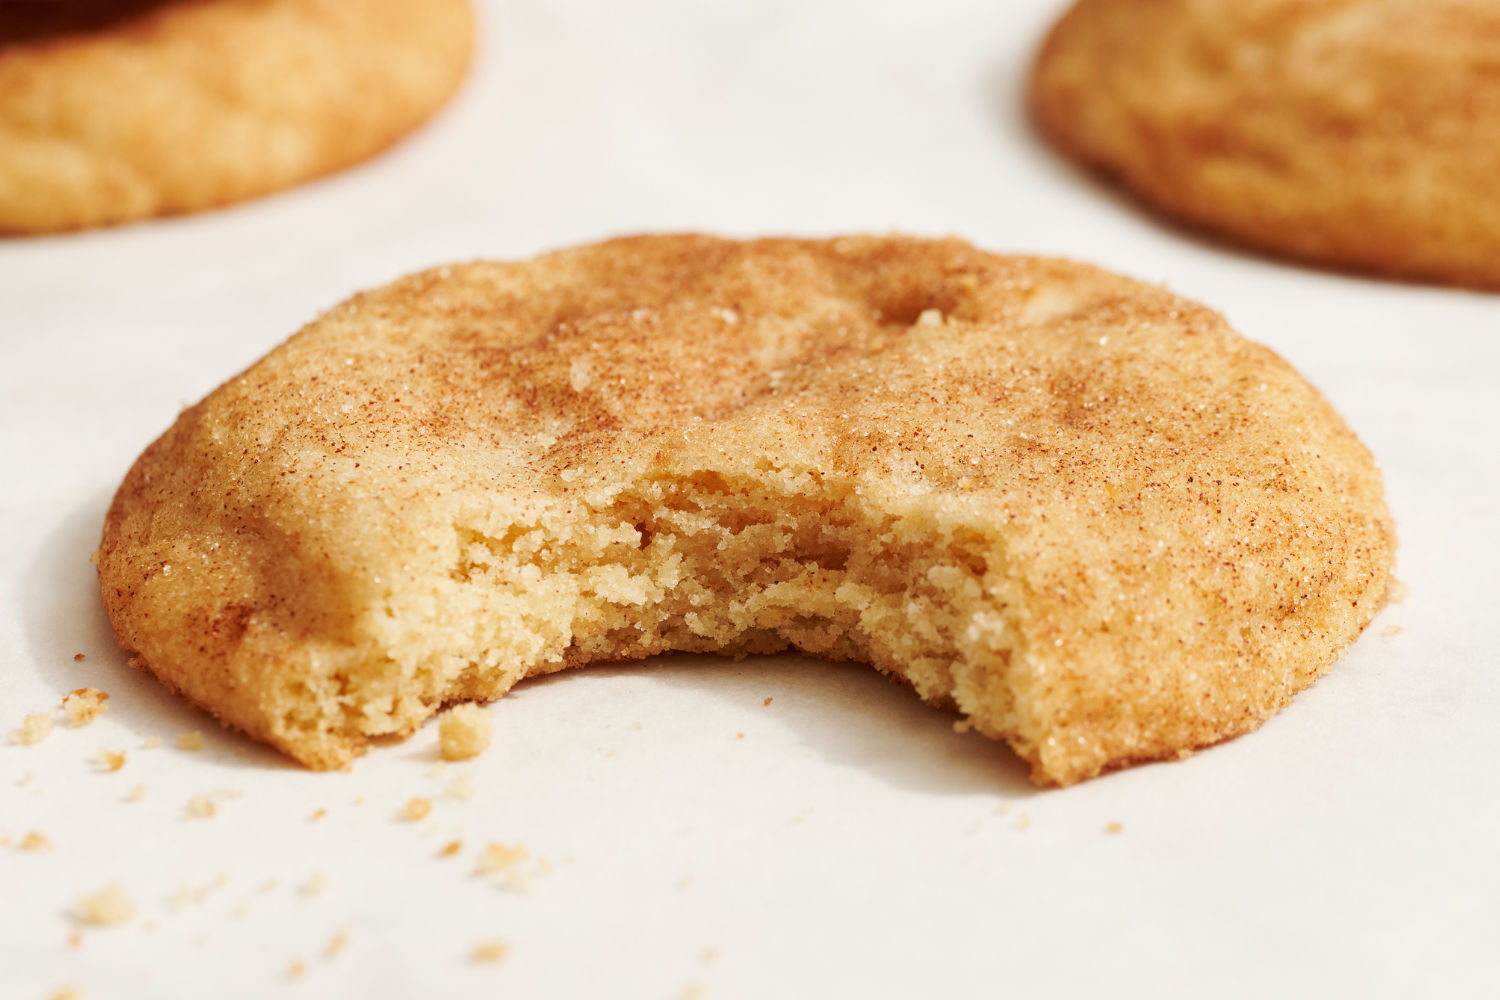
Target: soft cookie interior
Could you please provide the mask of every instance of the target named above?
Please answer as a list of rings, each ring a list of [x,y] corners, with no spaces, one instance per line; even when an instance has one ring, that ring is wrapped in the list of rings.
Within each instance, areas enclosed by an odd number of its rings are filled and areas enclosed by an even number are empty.
[[[986,255],[961,242],[863,238],[819,242],[657,236],[562,252],[525,264],[477,264],[429,271],[341,305],[183,415],[136,463],[110,509],[99,576],[119,641],[178,691],[315,768],[344,766],[376,737],[410,732],[448,701],[497,698],[528,675],[675,650],[741,655],[789,649],[870,663],[1016,749],[1042,783],[1069,783],[1133,761],[1165,758],[1254,729],[1330,666],[1379,609],[1389,581],[1395,541],[1374,462],[1326,402],[1277,356],[1235,335],[1216,314],[1166,293],[1076,264]]]

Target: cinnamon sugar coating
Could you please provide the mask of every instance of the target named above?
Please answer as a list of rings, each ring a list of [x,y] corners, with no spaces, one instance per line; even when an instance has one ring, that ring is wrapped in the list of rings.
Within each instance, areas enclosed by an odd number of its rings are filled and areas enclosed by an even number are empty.
[[[1236,335],[1217,314],[1161,290],[1067,261],[987,255],[960,241],[857,237],[823,242],[670,236],[626,239],[514,263],[473,263],[420,273],[339,305],[180,417],[131,469],[108,514],[97,569],[119,643],[182,694],[314,768],[342,767],[379,735],[409,733],[447,702],[496,698],[528,675],[676,650],[761,654],[794,647],[818,656],[868,662],[1016,749],[1040,783],[1068,784],[1130,762],[1164,758],[1252,730],[1326,670],[1372,618],[1387,594],[1395,542],[1375,463],[1330,406],[1275,354]]]
[[[1070,155],[1113,174],[1145,200],[1179,218],[1272,253],[1381,274],[1485,288],[1500,288],[1500,88],[1500,5],[1482,0],[1080,0],[1054,28],[1034,67],[1031,100],[1041,127]]]

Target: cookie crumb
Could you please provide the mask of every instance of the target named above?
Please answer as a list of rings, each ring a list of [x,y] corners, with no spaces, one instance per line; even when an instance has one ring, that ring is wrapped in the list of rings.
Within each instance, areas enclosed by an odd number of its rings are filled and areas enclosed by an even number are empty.
[[[492,841],[486,847],[478,863],[477,873],[482,875],[500,871],[509,872],[530,855],[522,844],[511,847]]]
[[[70,719],[72,728],[78,728],[87,725],[107,709],[106,701],[110,698],[109,694],[100,690],[91,688],[79,688],[71,692],[63,699],[62,707]]]
[[[86,659],[86,655],[83,653],[78,653],[74,655],[73,660],[76,662],[82,661]]]
[[[327,813],[326,809],[321,808],[314,811],[309,818],[309,822],[316,822],[321,820],[326,817]]]
[[[198,794],[191,797],[186,808],[187,815],[192,818],[210,818],[217,814],[218,805],[209,794]]]
[[[82,1000],[83,994],[80,988],[71,985],[60,988],[50,996],[49,1000]]]
[[[1402,603],[1410,596],[1410,589],[1404,582],[1392,577],[1388,586],[1387,596],[1390,603]]]
[[[177,889],[169,900],[169,906],[175,912],[179,912],[191,905],[202,903],[207,897],[209,891],[207,887],[200,887],[184,884],[179,885]]]
[[[450,857],[455,855],[461,851],[462,847],[462,840],[454,840],[443,847],[439,852],[438,857]]]
[[[119,771],[124,765],[126,761],[126,756],[125,752],[114,753],[100,746],[97,750],[95,759],[98,764],[111,772]]]
[[[476,944],[473,951],[473,957],[475,961],[484,962],[498,962],[507,957],[509,949],[503,941],[493,940]]]
[[[1123,828],[1123,824],[1117,821],[1113,821],[1108,823],[1104,831],[1109,834],[1118,834],[1122,832]]]
[[[490,744],[492,720],[489,713],[477,703],[466,703],[454,707],[442,715],[439,726],[440,752],[443,760],[452,761],[469,759],[482,753]]]
[[[407,802],[402,810],[402,817],[409,821],[419,821],[427,817],[430,813],[432,808],[430,800],[419,797],[414,797]]]
[[[137,785],[128,793],[125,799],[128,802],[139,802],[145,800],[147,793],[146,785]]]
[[[181,749],[187,751],[198,751],[204,748],[204,738],[201,731],[189,731],[180,734],[177,740],[177,746]]]
[[[305,975],[307,971],[306,963],[300,959],[294,959],[289,966],[287,974],[289,978],[297,979]]]
[[[51,712],[40,712],[27,715],[22,724],[11,736],[14,743],[26,745],[34,745],[40,743],[53,731],[53,717]]]
[[[1401,634],[1404,630],[1400,625],[1389,625],[1384,628],[1381,633],[1381,638],[1387,640],[1393,639]]]
[[[952,728],[955,733],[962,734],[970,732],[973,727],[973,720],[967,718],[958,720],[952,724]]]
[[[742,732],[738,732],[736,738],[740,740],[744,739],[746,735]]]
[[[1027,830],[1031,825],[1030,819],[1026,812],[1022,811],[1019,815],[1015,825],[1015,829],[1020,830]]]
[[[704,964],[712,964],[717,958],[717,952],[716,948],[710,946],[703,949],[699,955],[700,961]]]
[[[309,877],[306,883],[302,886],[300,891],[303,896],[307,898],[313,898],[322,894],[327,889],[327,884],[326,880],[320,873],[314,872]]]
[[[347,944],[348,940],[347,932],[343,931],[339,931],[333,935],[325,949],[324,954],[325,958],[331,959],[337,956],[344,948]]]
[[[29,831],[18,846],[20,850],[28,851],[47,850],[52,849],[52,844],[46,836],[36,831]]]
[[[97,926],[112,926],[128,923],[135,915],[134,908],[119,884],[111,884],[96,895],[81,897],[77,902],[77,914],[82,923]]]
[[[153,749],[161,746],[163,741],[159,736],[153,735],[145,738],[142,744],[142,749]]]
[[[475,787],[471,778],[466,775],[459,775],[448,785],[447,794],[455,799],[466,800],[471,799],[475,793]]]
[[[523,869],[523,864],[530,856],[526,848],[519,844],[512,847],[491,841],[485,848],[476,866],[476,874],[481,876],[497,873],[503,874],[505,883],[511,889],[523,891],[529,888],[530,873]]]

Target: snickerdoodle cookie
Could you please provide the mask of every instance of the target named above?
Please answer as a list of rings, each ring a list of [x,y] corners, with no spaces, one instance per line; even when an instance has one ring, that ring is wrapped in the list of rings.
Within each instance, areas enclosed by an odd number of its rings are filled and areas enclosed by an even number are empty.
[[[1491,0],[1080,0],[1055,27],[1034,68],[1031,96],[1037,121],[1060,146],[1079,159],[1116,175],[1140,196],[1177,217],[1264,250],[1314,262],[1388,275],[1500,289],[1500,10]]]
[[[519,262],[457,265],[419,274],[342,303],[182,415],[131,469],[109,512],[97,568],[118,641],[174,689],[317,769],[345,765],[375,736],[409,733],[448,701],[498,698],[525,676],[672,650],[757,653],[788,649],[874,664],[1026,758],[1038,783],[1072,783],[1123,763],[1168,757],[1254,729],[1332,665],[1384,602],[1396,543],[1375,463],[1328,403],[1277,355],[1236,335],[1216,313],[1163,291],[1068,261],[988,255],[962,242],[891,238],[745,242],[675,235],[625,239]]]
[[[0,2],[0,233],[35,234],[106,225],[215,207],[275,191],[357,163],[384,149],[426,119],[452,94],[467,67],[473,26],[465,0],[7,0]]]

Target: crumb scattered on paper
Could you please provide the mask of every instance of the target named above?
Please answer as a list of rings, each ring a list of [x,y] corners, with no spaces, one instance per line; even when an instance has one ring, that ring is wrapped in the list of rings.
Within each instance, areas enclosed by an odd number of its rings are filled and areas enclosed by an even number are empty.
[[[126,761],[126,755],[123,751],[118,753],[112,752],[103,747],[98,747],[96,754],[96,762],[111,772],[118,771],[123,767]]]
[[[483,875],[499,872],[511,872],[530,855],[525,846],[519,845],[512,847],[491,841],[486,847],[478,863],[477,870],[478,874]]]
[[[772,703],[773,699],[772,697],[766,697],[764,700],[763,705],[768,706]]]
[[[447,794],[453,798],[463,800],[471,799],[475,793],[475,787],[471,778],[467,775],[460,774],[447,786]]]
[[[299,978],[306,974],[307,970],[306,963],[300,959],[294,959],[290,964],[288,970],[288,976],[294,979]]]
[[[76,986],[69,985],[61,988],[54,992],[49,998],[49,1000],[82,1000],[83,994],[80,988]]]
[[[139,802],[145,800],[147,793],[147,789],[145,785],[137,785],[126,795],[126,801],[131,802]]]
[[[89,724],[107,709],[106,703],[110,696],[107,692],[92,688],[79,688],[71,692],[63,699],[62,706],[71,721],[71,727],[76,728]]]
[[[86,659],[86,655],[83,653],[76,653],[73,658],[75,662],[82,661]]]
[[[476,874],[482,876],[498,873],[503,876],[503,883],[509,889],[524,892],[530,889],[533,876],[539,873],[549,873],[552,867],[543,859],[537,859],[529,865],[530,854],[523,845],[508,846],[497,842],[492,842],[486,845],[477,863]]]
[[[77,913],[80,920],[84,923],[97,926],[113,926],[128,923],[135,915],[134,907],[119,884],[111,884],[99,893],[89,896],[81,897],[77,902]]]
[[[1118,834],[1122,832],[1123,828],[1123,824],[1117,821],[1113,821],[1108,823],[1105,829],[1106,833],[1111,834]]]
[[[1390,640],[1400,635],[1404,630],[1402,626],[1396,625],[1389,625],[1384,628],[1381,633],[1381,637],[1386,640]]]
[[[29,831],[18,846],[20,850],[29,851],[50,850],[52,845],[49,839],[38,831]]]
[[[407,802],[402,810],[402,816],[408,821],[419,821],[427,817],[430,813],[432,808],[430,800],[419,797],[414,797]]]
[[[163,741],[159,736],[153,735],[145,738],[142,744],[142,749],[153,749],[161,746]]]
[[[207,897],[210,890],[209,886],[194,886],[181,883],[168,901],[170,908],[175,912],[179,912],[190,906],[202,903]]]
[[[326,809],[321,808],[316,810],[311,814],[310,819],[311,822],[316,822],[326,817],[327,813]]]
[[[35,745],[44,740],[51,732],[53,728],[53,717],[51,712],[40,712],[27,715],[19,728],[12,735],[13,742],[25,745]]]
[[[507,945],[503,942],[498,940],[492,940],[476,944],[473,951],[474,960],[484,962],[499,962],[507,956],[509,950]]]
[[[334,958],[346,947],[348,940],[347,932],[343,931],[339,931],[333,935],[325,949],[324,954],[325,958]]]
[[[454,707],[442,715],[439,724],[440,752],[443,759],[449,761],[465,760],[477,756],[490,745],[492,721],[489,712],[478,704],[466,703]]]
[[[218,804],[210,794],[203,793],[194,795],[190,798],[186,809],[187,815],[192,818],[200,818],[205,819],[214,817],[218,810]]]
[[[188,751],[197,751],[203,749],[204,745],[204,738],[201,731],[188,731],[179,735],[177,741],[177,745],[180,749]]]
[[[451,857],[459,853],[462,848],[462,840],[454,840],[443,847],[439,852],[439,857]]]

